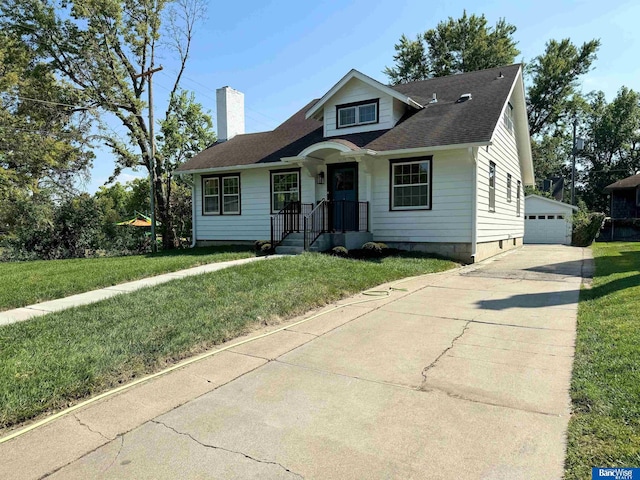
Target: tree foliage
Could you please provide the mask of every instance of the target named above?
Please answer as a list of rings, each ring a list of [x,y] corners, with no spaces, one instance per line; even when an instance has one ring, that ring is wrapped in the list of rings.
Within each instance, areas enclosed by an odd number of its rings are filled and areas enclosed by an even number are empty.
[[[527,91],[527,104],[530,132],[532,136],[545,132],[545,129],[551,128],[566,115],[571,112],[571,105],[578,93],[579,78],[590,70],[592,64],[595,60],[600,41],[596,39],[586,42],[579,48],[572,44],[569,38],[560,41],[552,40],[547,43],[544,53],[536,57],[527,67],[529,78],[529,87]]]
[[[104,123],[100,138],[114,153],[117,163],[114,178],[122,168],[142,166],[149,171],[151,163],[151,140],[145,114],[148,77],[138,75],[155,66],[160,55],[175,55],[179,65],[172,82],[165,119],[175,114],[178,107],[185,107],[179,86],[189,56],[194,28],[204,14],[205,4],[202,0],[80,0],[61,1],[51,0],[0,0],[2,17],[0,29],[15,39],[19,39],[40,57],[54,73],[78,91],[88,106],[101,115],[95,117]],[[187,155],[175,154],[175,147],[171,148],[173,161],[165,161],[160,146],[152,175],[158,218],[162,224],[165,248],[177,244],[171,225],[170,174],[166,171]],[[106,126],[106,122],[114,117],[126,128],[127,138],[123,139]],[[186,117],[201,126],[208,123],[201,118]],[[194,104],[193,97],[186,97],[187,103]],[[202,142],[211,138],[209,131]]]
[[[75,106],[83,103],[82,95],[74,88],[57,78],[53,69],[38,59],[37,52],[0,30],[0,231],[10,230],[15,223],[15,214],[18,200],[27,199],[44,189],[62,196],[75,192],[74,183],[78,175],[86,175],[94,155],[88,149],[90,138],[88,134],[89,123],[86,109]]]
[[[640,94],[626,87],[622,87],[615,98],[608,104],[602,91],[591,95],[589,106],[583,119],[583,127],[587,140],[586,149],[579,155],[583,173],[581,180],[580,195],[590,209],[598,211],[608,211],[608,202],[603,190],[607,185],[640,171]]]
[[[394,58],[396,64],[393,68],[386,67],[384,72],[393,84],[473,71],[505,65],[512,64],[519,53],[513,35],[516,30],[515,26],[507,23],[505,19],[499,19],[493,27],[489,26],[485,16],[467,15],[466,10],[459,19],[449,17],[447,21],[439,22],[435,29],[430,29],[413,41],[402,35],[399,43],[395,45],[396,54]]]

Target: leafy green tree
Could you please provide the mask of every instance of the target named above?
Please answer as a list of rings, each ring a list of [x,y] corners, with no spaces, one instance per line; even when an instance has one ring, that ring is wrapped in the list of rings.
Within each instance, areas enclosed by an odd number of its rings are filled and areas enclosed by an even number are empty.
[[[590,107],[586,119],[586,136],[588,140],[585,151],[581,153],[581,162],[583,169],[580,195],[590,209],[603,212],[608,211],[608,202],[603,190],[607,185],[640,171],[640,94],[626,87],[622,87],[612,102],[608,104],[602,91],[591,95]]]
[[[36,52],[25,44],[0,30],[0,231],[11,232],[16,224],[16,215],[18,203],[35,195],[42,190],[58,196],[75,193],[74,183],[79,175],[86,175],[94,155],[89,150],[87,131],[89,127],[88,114],[85,108],[73,106],[84,103],[81,93],[66,83],[59,80],[50,66],[39,60]]]
[[[399,43],[395,45],[396,54],[394,58],[396,65],[392,68],[386,67],[384,72],[393,84],[479,70],[514,63],[516,57],[520,53],[513,38],[516,27],[499,18],[494,27],[489,26],[485,16],[467,15],[465,10],[459,20],[449,17],[447,21],[441,22],[433,29],[428,30],[414,41],[410,41],[403,34]]]
[[[394,46],[396,53],[394,56],[395,65],[393,68],[385,67],[384,73],[388,76],[392,84],[400,84],[415,81],[423,80],[430,77],[430,74],[423,39],[419,34],[415,40],[410,40],[403,34],[400,39],[399,43]]]
[[[178,188],[173,176],[173,172],[178,166],[215,142],[216,136],[212,128],[212,119],[195,100],[194,95],[184,91],[178,91],[172,98],[165,118],[160,122],[161,130],[158,140],[160,145],[159,154],[159,159],[163,164],[163,194],[165,203],[171,206],[171,214],[164,218],[163,232],[173,241],[172,246],[177,247],[180,242],[180,238],[185,236],[185,226],[191,224],[191,201],[185,202],[185,187]],[[187,188],[189,197],[192,193]]]
[[[536,57],[527,67],[527,71],[530,85],[527,91],[527,105],[529,121],[529,129],[532,136],[545,133],[545,129],[553,129],[559,121],[571,111],[571,106],[578,96],[579,78],[590,70],[592,64],[595,60],[600,41],[596,39],[586,42],[579,48],[572,44],[569,38],[560,41],[552,40],[547,43],[544,53]]]
[[[173,108],[189,55],[195,26],[204,15],[205,3],[201,0],[74,0],[66,1],[46,0],[0,0],[0,29],[15,39],[19,39],[40,55],[40,61],[45,63],[63,80],[80,92],[86,104],[94,108],[103,125],[115,117],[127,131],[127,139],[122,139],[105,126],[99,138],[115,153],[117,164],[115,177],[122,168],[142,166],[151,173],[158,218],[163,225],[171,225],[171,205],[168,200],[166,162],[155,161],[155,168],[151,171],[151,140],[145,116],[148,77],[139,75],[155,66],[159,56],[176,55],[179,64],[168,98],[169,111]],[[176,243],[170,230],[163,233],[165,247],[169,248]]]

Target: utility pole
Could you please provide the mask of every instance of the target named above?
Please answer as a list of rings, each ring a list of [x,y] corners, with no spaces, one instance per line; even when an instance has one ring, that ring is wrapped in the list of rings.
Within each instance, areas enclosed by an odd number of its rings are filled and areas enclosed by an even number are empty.
[[[572,155],[572,172],[571,195],[571,205],[575,206],[575,183],[576,177],[576,149],[577,151],[576,140],[577,118],[574,118],[573,127],[573,132]]]
[[[156,232],[155,197],[155,144],[154,127],[153,104],[152,81],[152,75],[157,72],[163,70],[162,66],[154,68],[152,64],[150,69],[135,76],[134,78],[144,77],[148,78],[148,98],[149,120],[150,150],[149,166],[150,172],[150,197],[151,219],[151,226],[152,252],[157,253]]]

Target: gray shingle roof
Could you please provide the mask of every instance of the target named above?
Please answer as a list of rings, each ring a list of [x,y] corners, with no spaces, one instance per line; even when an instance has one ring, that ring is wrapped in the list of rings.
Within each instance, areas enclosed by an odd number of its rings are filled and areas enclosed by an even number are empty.
[[[283,157],[296,156],[307,147],[321,141],[342,139],[360,147],[378,151],[486,142],[490,140],[501,113],[520,68],[520,64],[409,83],[392,87],[399,92],[412,98],[426,107],[405,115],[393,129],[323,138],[323,123],[313,119],[305,119],[305,112],[319,100],[313,100],[273,131],[239,135],[225,142],[216,143],[179,167],[176,171],[186,171],[276,162]],[[456,102],[464,93],[471,93],[473,99],[460,103]],[[438,103],[429,104],[433,93],[437,95]],[[501,72],[504,78],[498,78]]]
[[[609,192],[613,190],[634,188],[640,185],[640,174],[636,174],[620,180],[609,185],[604,188],[605,192]]]

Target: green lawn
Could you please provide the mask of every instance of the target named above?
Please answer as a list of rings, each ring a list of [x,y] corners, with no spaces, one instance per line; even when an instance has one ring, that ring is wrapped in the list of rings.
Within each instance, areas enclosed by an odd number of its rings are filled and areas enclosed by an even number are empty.
[[[305,254],[299,256],[269,260],[247,264],[213,273],[173,281],[159,286],[0,328],[0,429],[59,408],[147,373],[159,370],[167,365],[248,332],[256,324],[275,323],[362,290],[403,277],[445,270],[456,266],[454,262],[418,255],[391,257],[378,261],[352,260],[318,254]]]
[[[566,463],[566,480],[591,479],[591,466],[604,467],[640,467],[640,243],[609,243],[593,245],[596,269],[592,289],[582,289],[579,308],[577,341],[571,392],[574,412],[569,425],[568,451]]]
[[[88,291],[142,278],[209,263],[245,258],[254,256],[253,252],[247,247],[224,246],[216,247],[175,250],[154,254],[134,256],[60,260],[0,263],[0,311],[24,306]]]

